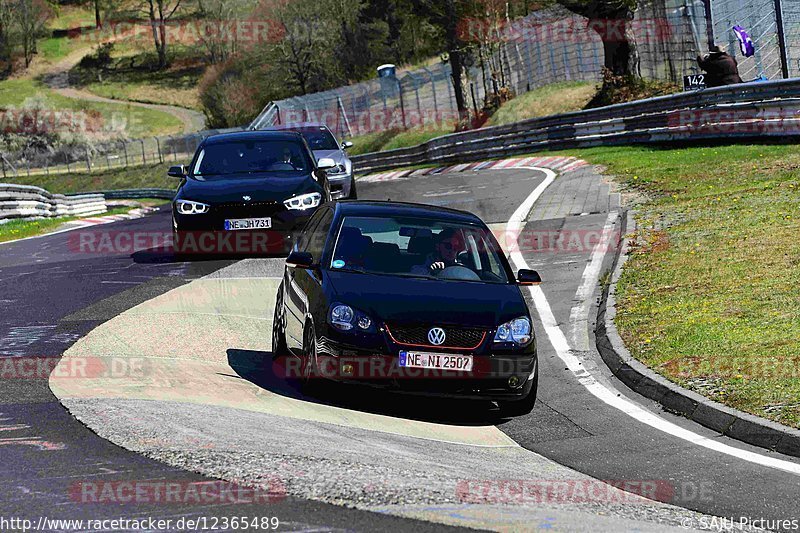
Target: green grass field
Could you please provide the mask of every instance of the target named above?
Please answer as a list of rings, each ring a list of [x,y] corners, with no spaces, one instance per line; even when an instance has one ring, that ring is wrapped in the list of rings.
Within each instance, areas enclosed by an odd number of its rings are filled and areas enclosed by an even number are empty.
[[[98,113],[102,116],[104,125],[118,125],[129,138],[136,138],[171,134],[183,131],[183,123],[173,115],[158,110],[148,109],[123,103],[115,104],[78,100],[66,97],[53,91],[38,81],[20,78],[0,81],[0,108],[17,107],[21,106],[30,98],[34,97],[42,100],[48,108],[59,111],[67,110],[91,113]]]
[[[793,145],[736,145],[730,146],[663,149],[652,147],[595,148],[568,152],[603,166],[628,190],[643,193],[647,199],[638,207],[640,228],[635,235],[639,243],[627,264],[619,284],[617,325],[631,354],[669,379],[732,407],[800,428],[800,203],[800,147]]]

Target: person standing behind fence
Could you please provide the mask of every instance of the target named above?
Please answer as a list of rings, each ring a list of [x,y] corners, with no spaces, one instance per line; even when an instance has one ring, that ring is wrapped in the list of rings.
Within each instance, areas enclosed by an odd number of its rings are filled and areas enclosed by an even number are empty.
[[[734,57],[728,54],[718,46],[712,46],[709,53],[702,57],[698,56],[697,61],[701,69],[706,72],[705,82],[707,87],[716,87],[733,84],[741,83],[743,82],[738,72],[738,65]]]

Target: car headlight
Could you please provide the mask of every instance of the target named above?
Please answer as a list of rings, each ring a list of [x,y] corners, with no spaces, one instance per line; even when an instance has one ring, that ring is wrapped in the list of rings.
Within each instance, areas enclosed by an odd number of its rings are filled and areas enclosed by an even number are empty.
[[[373,331],[373,321],[364,313],[344,304],[333,304],[330,309],[329,314],[329,322],[338,329],[344,331],[349,331],[354,329],[362,331]]]
[[[178,213],[186,215],[198,214],[202,214],[206,213],[210,210],[210,206],[207,204],[186,200],[177,200],[176,203]]]
[[[521,317],[500,325],[497,330],[494,340],[495,343],[512,343],[521,346],[527,345],[531,340],[531,321],[526,317]]]
[[[347,172],[346,166],[343,164],[339,164],[334,167],[328,170],[327,173],[328,176],[335,176],[340,175],[348,173]]]
[[[320,205],[322,197],[320,193],[315,192],[297,196],[284,201],[284,206],[290,210],[301,210],[314,208]]]

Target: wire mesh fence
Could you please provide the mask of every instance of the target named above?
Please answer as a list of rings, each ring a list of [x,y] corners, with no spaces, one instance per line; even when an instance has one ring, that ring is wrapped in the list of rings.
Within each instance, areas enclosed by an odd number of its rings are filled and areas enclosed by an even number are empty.
[[[486,105],[487,97],[502,87],[517,95],[558,82],[599,82],[606,59],[602,34],[607,42],[626,25],[635,37],[639,73],[645,78],[681,82],[682,76],[700,72],[695,58],[709,49],[709,39],[724,45],[739,63],[741,76],[746,82],[760,77],[771,79],[800,76],[800,0],[641,0],[632,21],[600,21],[602,27],[592,26],[588,20],[561,8],[550,8],[504,25],[479,51],[469,54],[462,86],[466,105],[474,116]],[[458,115],[450,62],[440,58],[419,68],[402,70],[397,74],[323,92],[272,102],[250,125],[232,129],[261,128],[278,123],[323,122],[343,138],[396,129],[429,128],[438,132],[452,131]],[[193,134],[82,145],[76,144],[32,156],[21,152],[0,155],[3,175],[99,172],[115,168],[169,162],[186,162],[204,137],[224,130],[209,130]],[[735,24],[746,28],[755,46],[755,55],[744,58],[732,29]],[[471,37],[468,25],[463,36],[469,43]]]

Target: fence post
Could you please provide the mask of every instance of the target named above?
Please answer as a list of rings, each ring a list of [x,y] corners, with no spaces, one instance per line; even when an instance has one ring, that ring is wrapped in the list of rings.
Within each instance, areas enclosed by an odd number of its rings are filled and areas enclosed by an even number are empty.
[[[439,110],[438,109],[438,102],[437,97],[436,86],[433,74],[426,66],[424,69],[427,74],[428,74],[431,84],[433,100],[434,108],[434,112],[438,119]]]
[[[177,157],[176,150],[175,146],[176,142],[174,137],[169,137],[170,143],[169,143],[172,148],[173,158],[174,162],[177,162]]]
[[[6,178],[6,168],[5,159],[3,156],[2,161],[2,167],[3,177]]]
[[[105,154],[107,165],[107,169],[110,170],[111,166],[110,164],[110,160],[108,151],[107,150]]]
[[[47,159],[45,159],[45,165],[46,175],[49,176],[49,160]]]
[[[190,148],[189,140],[189,136],[185,136],[184,139],[184,143],[185,153],[187,154],[191,154],[192,152]]]
[[[154,138],[156,142],[158,155],[159,163],[163,163],[164,162],[163,155],[162,156],[160,141],[158,137],[154,137]]]
[[[26,166],[27,176],[30,177],[30,162],[28,161],[26,161]]]
[[[778,36],[778,43],[780,55],[782,76],[785,80],[789,78],[789,70],[786,41],[785,36],[785,29],[784,25],[781,0],[774,0],[776,19],[776,28]]]
[[[127,143],[124,141],[122,141],[123,151],[124,149],[125,163],[125,167],[126,169],[129,165],[129,161],[127,147]]]
[[[406,125],[406,121],[405,108],[403,93],[402,84],[399,78],[397,81],[399,94],[399,98],[403,128],[408,129]]]
[[[67,167],[67,172],[70,173],[71,171],[69,159],[68,155],[66,153],[64,154],[65,158]],[[5,174],[5,167],[4,169],[4,176]]]
[[[92,171],[92,168],[90,155],[88,146],[86,146],[85,151],[87,167],[89,173],[93,172]]]
[[[337,96],[337,100],[338,106],[342,114],[346,128],[350,137],[352,137],[352,131],[350,125],[344,106],[342,102],[341,97]]]
[[[144,141],[145,140],[141,139],[139,141],[141,145],[142,159],[143,164],[146,164],[145,147]]]

